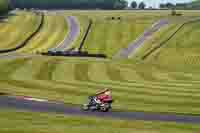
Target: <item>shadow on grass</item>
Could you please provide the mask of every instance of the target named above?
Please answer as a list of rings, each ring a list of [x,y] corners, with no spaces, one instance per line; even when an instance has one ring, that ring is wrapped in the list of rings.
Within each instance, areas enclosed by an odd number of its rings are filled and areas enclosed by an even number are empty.
[[[10,17],[17,16],[17,14],[15,13],[6,13],[1,15],[0,16],[0,23],[6,23],[8,18]]]
[[[7,93],[1,92],[0,91],[0,96],[9,95]]]

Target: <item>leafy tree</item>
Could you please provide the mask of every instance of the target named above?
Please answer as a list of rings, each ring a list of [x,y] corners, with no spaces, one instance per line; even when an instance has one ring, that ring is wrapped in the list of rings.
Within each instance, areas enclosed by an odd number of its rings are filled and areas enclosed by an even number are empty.
[[[162,3],[161,5],[160,3],[160,8],[166,8],[166,5]]]
[[[9,1],[7,0],[0,0],[0,14],[7,12],[9,8]]]
[[[146,5],[144,2],[141,2],[139,5],[139,9],[145,9]]]
[[[169,8],[174,8],[175,6],[175,5],[169,2],[167,4],[166,2],[166,7]]]
[[[135,1],[134,0],[131,4],[132,9],[133,8],[137,8],[137,2]]]
[[[128,7],[128,2],[124,0],[118,0],[115,2],[114,9],[126,9],[124,8]]]

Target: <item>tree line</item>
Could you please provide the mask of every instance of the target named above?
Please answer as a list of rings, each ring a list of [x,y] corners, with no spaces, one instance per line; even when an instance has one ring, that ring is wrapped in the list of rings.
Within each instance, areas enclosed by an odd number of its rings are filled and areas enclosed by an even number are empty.
[[[196,1],[195,1],[187,3],[176,3],[176,4],[169,2],[165,3],[161,3],[160,5],[160,9],[184,9],[182,10],[187,9],[200,9],[200,0]],[[138,3],[135,1],[134,0],[131,4],[131,8],[136,9],[142,9],[146,8],[146,4],[143,2]]]
[[[0,14],[2,14],[8,11],[9,5],[8,0],[0,0]]]
[[[180,3],[174,4],[169,2],[160,4],[160,8],[163,9],[161,8],[170,9],[184,9],[182,10],[187,9],[200,9],[200,1],[194,1],[196,2],[184,3]]]
[[[134,0],[131,4],[131,7],[135,9],[138,9],[136,8],[141,9],[145,9],[146,5],[144,2],[140,2],[139,4],[135,1]]]
[[[10,0],[11,4],[13,8],[29,8],[46,9],[123,9],[127,7],[128,6],[128,2],[125,0]]]

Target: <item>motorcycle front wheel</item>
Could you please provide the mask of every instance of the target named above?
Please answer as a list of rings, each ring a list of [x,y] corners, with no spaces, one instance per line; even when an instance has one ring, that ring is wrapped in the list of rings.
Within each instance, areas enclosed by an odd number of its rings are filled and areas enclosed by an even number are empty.
[[[82,105],[82,110],[84,111],[88,111],[89,109],[88,105],[87,104],[83,104],[85,105]]]

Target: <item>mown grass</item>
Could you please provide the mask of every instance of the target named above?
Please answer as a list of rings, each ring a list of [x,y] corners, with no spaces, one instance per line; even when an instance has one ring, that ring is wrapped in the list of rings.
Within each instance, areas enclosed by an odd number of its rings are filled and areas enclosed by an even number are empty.
[[[198,11],[180,11],[185,15],[182,17],[174,17],[170,16],[171,11],[114,11],[116,12],[110,11],[91,11],[93,12],[87,11],[69,11],[64,14],[70,15],[68,14],[81,16],[86,18],[86,16],[93,20],[93,24],[88,36],[84,45],[83,50],[88,51],[88,52],[93,54],[97,53],[101,53],[105,54],[109,57],[111,57],[117,53],[121,49],[126,47],[144,32],[145,29],[149,27],[156,21],[162,18],[168,19],[173,22],[172,23],[168,28],[166,28],[156,35],[154,36],[161,37],[159,34],[163,31],[163,39],[170,35],[178,25],[182,24],[185,21],[198,16]],[[145,48],[142,49],[144,50],[139,50],[139,56],[144,53],[145,50],[150,48],[152,42],[151,43],[149,40],[145,42],[148,43]],[[109,20],[113,17],[121,17],[121,20]],[[168,35],[164,34],[167,29],[168,29],[167,34]],[[156,38],[160,41],[162,40],[160,39]],[[156,41],[154,40],[153,40],[154,43]],[[81,27],[83,26],[82,24]]]
[[[199,43],[198,39],[199,31],[199,21],[185,27],[172,39],[164,46],[144,61],[140,60],[135,61],[135,57],[129,60],[112,60],[77,58],[55,57],[32,57],[24,59],[6,60],[1,59],[0,66],[0,92],[9,93],[15,95],[23,95],[52,100],[63,101],[67,104],[83,104],[88,96],[95,93],[99,89],[107,87],[113,89],[113,97],[115,101],[113,105],[113,109],[136,111],[174,113],[200,115],[200,95],[199,56]],[[22,112],[15,112],[7,111],[5,112],[0,112],[1,117],[5,124],[0,126],[0,131],[7,132],[48,132],[52,131],[61,133],[66,131],[77,132],[83,131],[90,132],[98,131],[105,132],[116,132],[116,128],[120,132],[193,132],[199,132],[199,126],[182,124],[184,125],[136,121],[137,122],[105,120],[92,118],[76,117],[57,115],[38,114]],[[144,20],[155,20],[163,17],[167,17],[169,12],[164,11],[160,13],[144,12],[140,13],[136,12],[123,12],[119,11],[113,12],[95,12],[89,12],[87,11],[79,12],[70,12],[70,14],[75,15],[79,14],[82,22],[80,22],[82,30],[87,22],[84,15],[89,15],[95,22],[95,26],[92,30],[94,37],[89,37],[93,42],[97,42],[94,47],[90,42],[84,48],[97,52],[106,50],[106,54],[110,56],[121,47],[124,47],[125,44],[115,47],[115,38],[108,43],[104,43],[103,38],[108,36],[109,32],[115,31],[118,37],[118,30],[131,30],[127,28],[120,29],[120,26],[127,27],[128,19],[132,20],[139,17],[142,22],[141,14]],[[179,17],[177,23],[172,24],[155,34],[150,42],[146,43],[152,45],[145,48],[137,55],[140,57],[150,48],[154,48],[153,44],[157,44],[170,35],[173,31],[182,22]],[[115,21],[112,23],[105,21],[106,18],[115,15],[120,16],[124,19],[120,22]],[[191,11],[184,13],[191,17],[199,15]],[[33,41],[36,44],[28,50],[32,51],[40,47]],[[81,39],[79,38],[73,45],[77,47]],[[149,19],[148,16],[153,14],[154,18]],[[13,126],[17,123],[21,124],[18,126]],[[45,42],[44,47],[49,47]],[[127,17],[130,15],[136,15],[132,17]],[[121,40],[125,39],[128,42],[125,36]],[[108,27],[113,30],[108,31]],[[99,44],[105,44],[107,45],[97,45]],[[92,39],[97,37],[98,39]],[[28,124],[30,119],[30,125]],[[44,33],[49,34],[49,32]]]
[[[84,50],[89,51],[89,53],[95,54],[96,53],[101,53],[111,57],[116,54],[119,50],[126,47],[141,34],[143,33],[145,29],[149,27],[152,23],[152,21],[148,22],[137,20],[137,21],[133,19],[132,20],[111,20],[103,19],[99,18],[101,19],[94,20],[91,30],[87,39],[84,45]]]
[[[32,53],[41,52],[45,52],[51,48],[53,48],[57,46],[63,41],[67,34],[68,30],[68,26],[65,20],[64,16],[46,15],[45,15],[44,19],[44,23],[41,29],[26,45],[26,46],[21,49],[18,50],[18,52]]]
[[[199,41],[198,37],[199,33],[200,21],[198,21],[191,23],[187,24],[171,39],[162,47],[153,53],[149,58],[149,60],[154,61],[156,60],[159,64],[164,65],[168,67],[172,67],[171,63],[172,64],[176,64],[176,66],[191,66],[186,69],[191,70],[192,68],[193,67],[198,66],[199,62]]]
[[[184,71],[184,69],[174,69],[169,70],[153,64],[145,63],[144,64],[131,62],[126,63],[122,62],[116,62],[88,60],[84,60],[72,58],[72,59],[45,57],[36,57],[31,59],[5,60],[1,61],[0,66],[0,74],[2,75],[0,80],[1,86],[1,91],[13,94],[22,95],[26,95],[41,98],[46,98],[54,100],[63,101],[66,103],[75,104],[83,104],[88,95],[94,94],[98,90],[105,87],[110,87],[113,91],[113,97],[117,100],[114,104],[114,108],[117,109],[137,111],[162,112],[193,114],[199,114],[200,110],[199,105],[200,101],[199,100],[199,73],[198,68],[193,68],[193,71]],[[7,67],[7,69],[3,69]]]
[[[47,57],[34,57],[30,59],[4,60],[0,61],[1,86],[1,90],[12,94],[25,95],[42,98],[46,98],[63,101],[67,103],[78,104],[82,104],[87,96],[93,94],[99,89],[106,87],[113,88],[113,94],[116,100],[114,108],[119,109],[158,112],[169,112],[178,113],[199,114],[200,110],[199,105],[200,101],[199,100],[200,95],[198,95],[199,89],[198,63],[192,63],[193,59],[187,66],[180,61],[179,65],[163,65],[165,61],[172,61],[175,57],[171,60],[167,60],[168,56],[159,56],[160,60],[153,59],[148,62],[138,62],[129,60],[125,61],[101,61],[89,59],[82,60],[75,58],[71,58]],[[199,23],[195,23],[192,27],[185,28],[179,37],[181,40],[170,43],[172,44],[177,43],[175,48],[181,51],[179,48],[189,43],[188,41],[185,42],[181,41],[190,35],[191,39],[188,40],[193,40],[192,36],[195,35],[195,40],[197,40],[197,36]],[[100,28],[98,30],[106,30],[109,28],[104,28],[105,19],[108,17],[102,18],[97,14],[91,17]],[[171,29],[167,27],[164,31],[159,31],[158,35],[165,37],[165,33],[171,33]],[[127,16],[122,18],[122,24],[126,22],[128,19],[133,20],[136,16],[128,18]],[[107,22],[105,25],[108,23],[113,26],[120,27],[119,22],[114,21],[113,23]],[[36,45],[26,45],[31,47],[30,51],[37,49]],[[198,47],[198,41],[192,52],[193,54]],[[169,51],[174,49],[174,47],[166,45]],[[153,19],[147,19],[144,15],[145,22]],[[104,36],[100,31],[98,37]],[[113,30],[117,30],[121,28],[113,28]],[[185,48],[191,49],[191,45]],[[108,53],[112,53],[112,47]],[[97,47],[104,47],[101,45],[97,45]],[[176,25],[172,25],[172,27],[176,27]],[[104,33],[106,34],[110,32],[109,31]],[[157,41],[160,41],[157,36]],[[140,18],[138,21],[142,21]],[[100,42],[98,39],[96,42]]]
[[[183,40],[187,40],[187,37],[182,35],[179,35],[182,31],[182,28],[180,27],[191,26],[192,24],[193,23],[198,22],[199,18],[199,16],[193,15],[195,16],[190,16],[193,14],[187,14],[190,13],[186,11],[185,13],[184,11],[184,16],[180,17],[173,17],[169,16],[167,19],[169,23],[169,24],[162,28],[157,32],[153,34],[150,38],[146,40],[142,46],[138,48],[134,54],[132,54],[132,58],[138,59],[139,60],[143,60],[147,57],[152,55],[157,55],[159,54],[155,54],[159,51],[160,47],[162,48],[163,45],[169,45],[167,44],[174,45],[176,44],[172,41],[170,40],[174,40],[179,41],[177,42],[182,43],[181,41],[177,40],[176,40],[175,36],[177,35]],[[189,42],[192,44],[193,42],[194,41]],[[192,38],[195,40],[196,40],[196,38]],[[197,33],[193,33],[193,35],[195,34]],[[158,56],[154,56],[156,57]],[[165,61],[164,59],[163,61]]]
[[[153,36],[145,41],[145,43],[139,48],[137,50],[132,57],[133,58],[141,59],[143,60],[152,54],[156,53],[157,50],[158,52],[160,48],[165,45],[169,45],[167,44],[170,43],[170,40],[173,40],[175,36],[181,32],[182,28],[196,22],[198,22],[199,18],[200,17],[184,17],[182,18],[171,18],[171,21],[169,18],[169,24],[164,27],[157,32],[153,34]],[[171,43],[171,45],[174,45],[174,43]],[[187,39],[186,37],[185,39]]]
[[[37,29],[40,24],[41,17],[40,16],[30,12],[16,12],[16,14],[8,17],[8,20],[2,20],[0,23],[0,39],[1,41],[0,46],[0,50],[4,50],[14,48],[16,47],[25,40]]]
[[[64,133],[68,132],[73,133],[78,133],[82,132],[93,133],[93,132],[100,133],[125,133],[123,132],[130,133],[136,132],[139,133],[167,133],[171,132],[176,133],[199,133],[200,129],[199,125],[170,123],[160,122],[155,122],[133,121],[117,120],[98,118],[78,116],[68,116],[52,114],[36,113],[31,113],[24,111],[10,111],[9,109],[5,110],[1,109],[0,114],[1,119],[0,122],[1,122],[0,127],[0,132],[7,133],[20,133],[24,132],[33,133],[39,132],[46,133],[55,132]]]
[[[159,46],[162,42],[169,38],[182,24],[183,23],[171,23],[163,27],[157,32],[153,34],[153,36],[146,40],[145,41],[142,46],[137,49],[136,52],[135,52],[129,57],[134,58],[141,60],[144,56],[152,50],[156,48],[155,47]]]
[[[78,16],[85,18],[92,19],[93,23],[89,33],[84,44],[83,50],[93,54],[97,54],[100,53],[105,54],[109,57],[111,57],[121,50],[121,49],[126,47],[144,32],[145,29],[149,27],[157,20],[165,16],[167,16],[168,12],[163,12],[158,14],[140,11],[141,12],[121,11],[91,11],[93,12],[87,11],[69,11],[64,14]],[[112,17],[115,17],[115,20],[111,20]],[[86,22],[85,24],[80,26],[87,26]],[[120,16],[121,20],[116,19]]]

